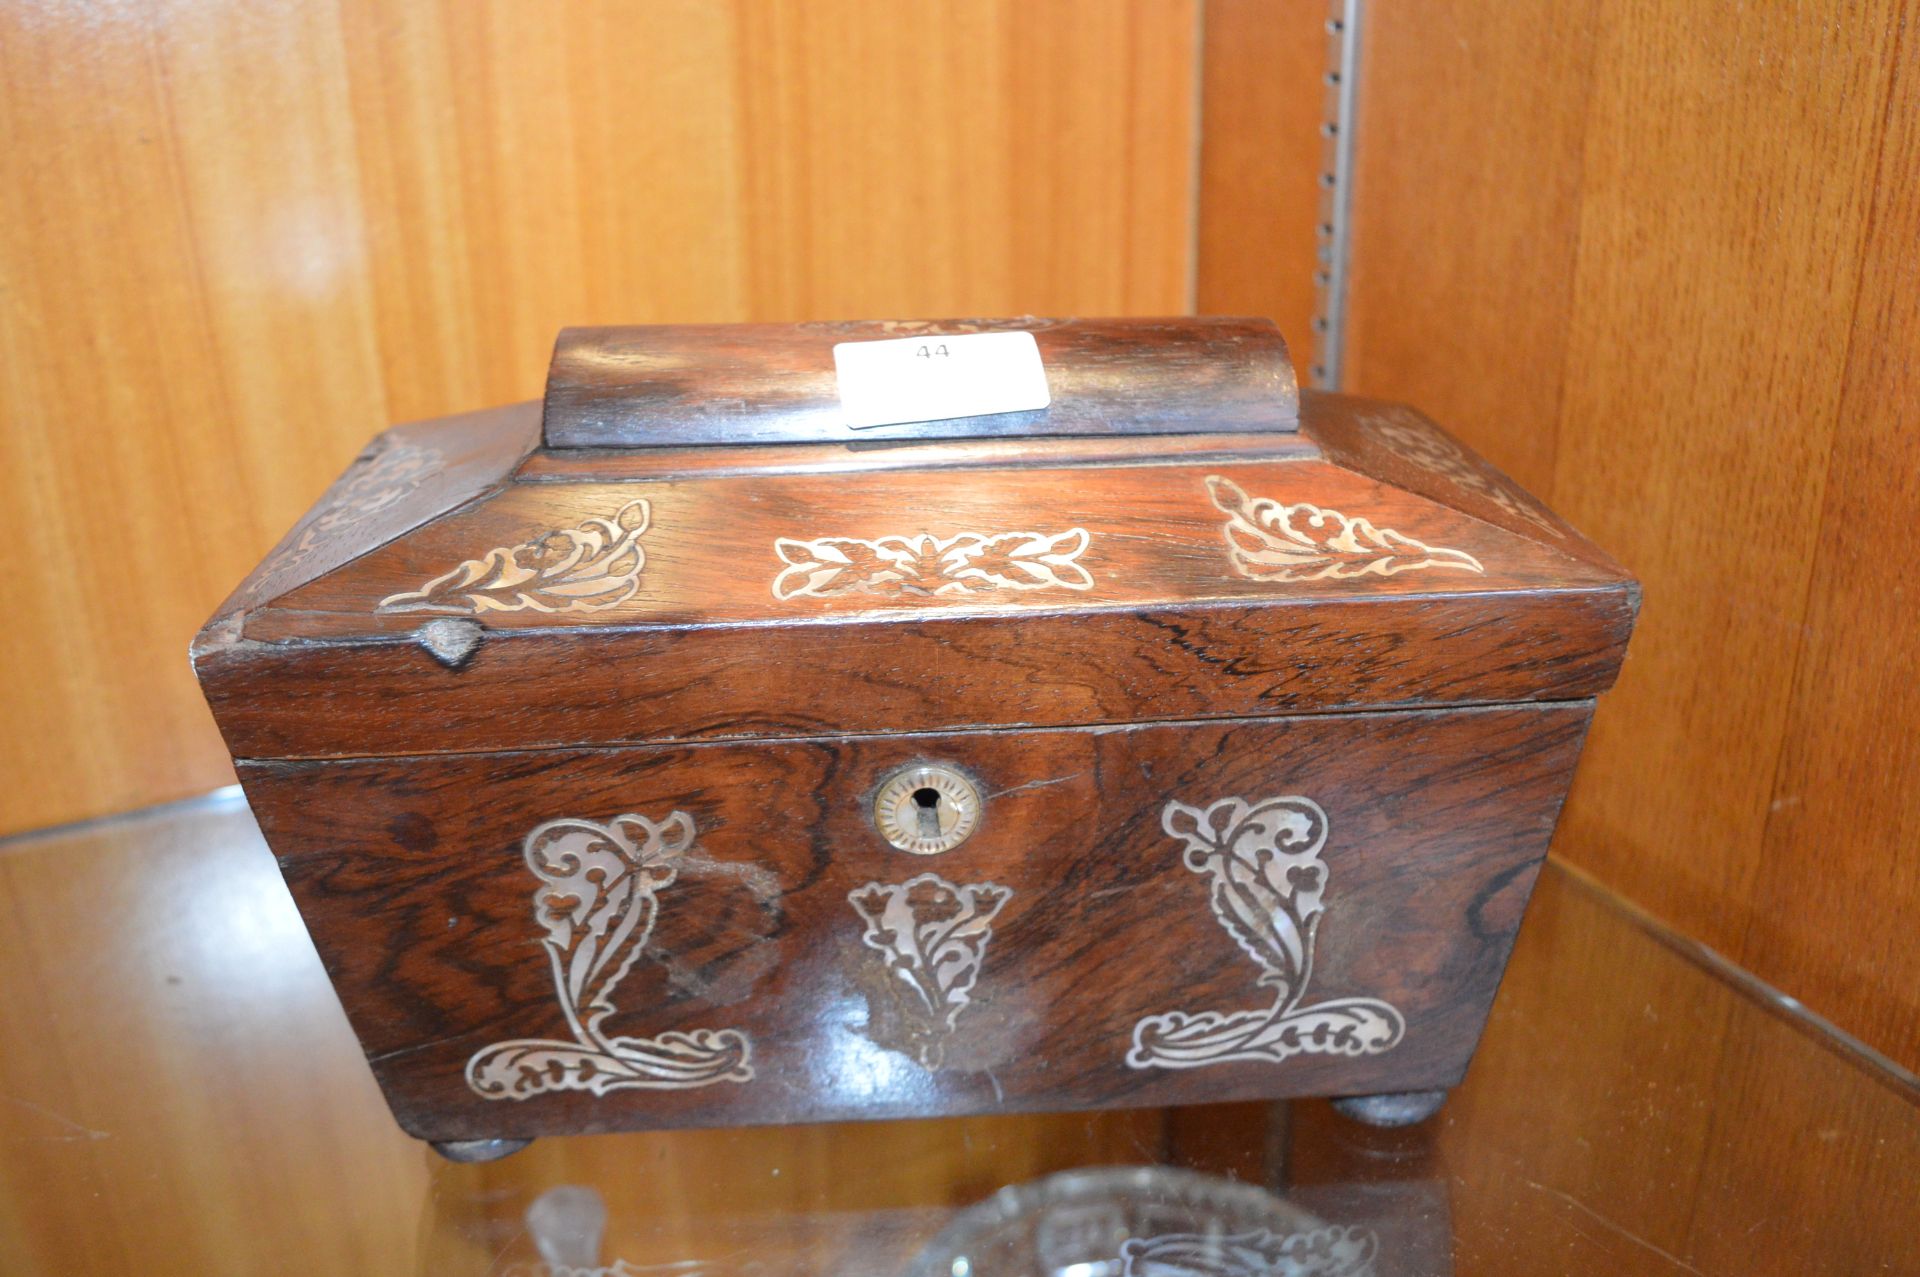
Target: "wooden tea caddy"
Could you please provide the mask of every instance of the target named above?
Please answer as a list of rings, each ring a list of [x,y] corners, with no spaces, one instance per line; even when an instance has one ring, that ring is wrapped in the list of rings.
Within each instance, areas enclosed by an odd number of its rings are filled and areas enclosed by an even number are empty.
[[[195,642],[194,663],[257,817],[400,1126],[455,1157],[484,1158],[545,1134],[1327,1095],[1376,1122],[1424,1117],[1462,1076],[1485,1021],[1594,709],[1621,664],[1639,593],[1620,566],[1433,424],[1404,406],[1298,390],[1282,339],[1267,320],[1021,321],[569,329],[557,345],[545,401],[398,427],[379,437],[225,604]],[[1030,331],[1052,396],[1047,409],[849,431],[836,386],[836,343]]]

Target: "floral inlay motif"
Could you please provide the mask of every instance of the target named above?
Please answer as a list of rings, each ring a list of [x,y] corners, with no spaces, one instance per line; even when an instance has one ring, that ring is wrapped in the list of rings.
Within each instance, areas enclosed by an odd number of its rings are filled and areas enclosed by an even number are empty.
[[[275,551],[261,567],[262,577],[297,568],[340,528],[365,520],[402,501],[419,487],[422,481],[438,469],[444,455],[437,449],[390,437],[356,466],[328,495],[296,538]]]
[[[1363,421],[1373,434],[1406,461],[1444,476],[1455,484],[1484,498],[1503,512],[1528,522],[1557,537],[1564,537],[1564,530],[1553,520],[1476,461],[1464,448],[1408,410],[1396,407],[1368,415]]]
[[[601,1023],[615,1011],[611,994],[645,947],[659,910],[658,893],[676,881],[680,857],[694,845],[695,823],[685,812],[674,811],[662,822],[627,813],[605,824],[568,817],[541,824],[525,837],[523,858],[541,884],[533,896],[535,919],[542,928],[557,997],[572,1039],[566,1040],[515,1039],[485,1047],[470,1059],[465,1072],[469,1086],[483,1098],[519,1100],[551,1091],[578,1090],[600,1095],[626,1088],[679,1089],[754,1078],[749,1038],[734,1029],[670,1032],[646,1039],[607,1035]]]
[[[1265,1009],[1240,1012],[1173,1012],[1145,1017],[1136,1024],[1127,1063],[1134,1068],[1189,1068],[1231,1061],[1279,1062],[1298,1054],[1364,1055],[1385,1052],[1399,1043],[1405,1027],[1399,1010],[1375,998],[1342,998],[1301,1006],[1312,972],[1315,938],[1324,913],[1329,870],[1321,855],[1328,833],[1328,817],[1315,801],[1284,795],[1251,803],[1229,797],[1203,809],[1172,801],[1163,809],[1162,828],[1184,844],[1185,867],[1210,878],[1210,906],[1220,926],[1262,970],[1255,985],[1273,990],[1273,1003]]]
[[[650,505],[642,498],[623,505],[611,518],[590,517],[576,527],[551,531],[517,546],[494,548],[413,590],[384,598],[376,609],[381,612],[428,612],[474,615],[485,612],[532,610],[548,613],[606,610],[624,602],[637,592],[646,554],[638,541],[650,523]]]
[[[1306,503],[1286,504],[1268,498],[1254,499],[1227,478],[1211,475],[1205,480],[1214,504],[1230,517],[1223,530],[1231,563],[1242,576],[1258,580],[1295,581],[1394,574],[1415,569],[1448,568],[1484,573],[1478,560],[1463,551],[1432,546],[1395,531],[1378,528],[1368,520]]]
[[[1092,589],[1093,577],[1077,560],[1090,544],[1087,530],[1076,528],[1061,533],[1017,532],[986,534],[968,532],[945,538],[925,534],[864,539],[831,537],[808,540],[777,538],[774,551],[785,565],[772,584],[773,595],[780,600],[861,593],[948,596],[999,590]]]
[[[895,1006],[904,1029],[905,1047],[926,1069],[938,1068],[944,1060],[945,1043],[967,1006],[990,939],[992,922],[1013,892],[994,883],[956,885],[935,873],[924,873],[899,884],[868,883],[850,893],[848,899],[865,924],[862,943],[884,955]]]

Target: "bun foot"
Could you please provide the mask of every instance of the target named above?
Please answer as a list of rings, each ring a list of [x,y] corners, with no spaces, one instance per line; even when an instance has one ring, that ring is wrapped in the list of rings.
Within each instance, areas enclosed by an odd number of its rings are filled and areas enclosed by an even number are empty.
[[[531,1139],[481,1139],[460,1141],[430,1142],[431,1146],[441,1157],[456,1163],[478,1163],[494,1161],[522,1150],[531,1143]]]
[[[1370,1126],[1388,1128],[1408,1126],[1424,1121],[1440,1109],[1448,1096],[1448,1090],[1440,1090],[1377,1094],[1337,1098],[1332,1101],[1333,1107],[1345,1117]]]

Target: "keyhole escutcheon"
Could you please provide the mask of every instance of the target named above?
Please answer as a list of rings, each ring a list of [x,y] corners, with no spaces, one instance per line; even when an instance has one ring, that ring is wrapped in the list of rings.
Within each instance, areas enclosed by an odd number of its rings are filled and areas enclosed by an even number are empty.
[[[914,763],[893,772],[881,784],[874,797],[873,814],[876,829],[890,845],[914,854],[931,855],[950,850],[966,840],[978,826],[982,813],[982,800],[973,782],[955,768],[931,763]]]

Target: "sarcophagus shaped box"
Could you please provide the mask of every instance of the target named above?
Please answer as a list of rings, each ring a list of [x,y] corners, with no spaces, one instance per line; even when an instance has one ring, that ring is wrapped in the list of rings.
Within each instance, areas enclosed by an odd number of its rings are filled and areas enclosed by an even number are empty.
[[[1265,320],[1194,319],[640,328],[563,333],[544,402],[395,428],[379,438],[222,608],[195,645],[196,667],[260,822],[399,1122],[442,1145],[632,1128],[1445,1090],[1461,1077],[1482,1028],[1598,695],[1616,676],[1636,608],[1637,587],[1612,560],[1413,410],[1354,398],[1298,393],[1281,337]]]

